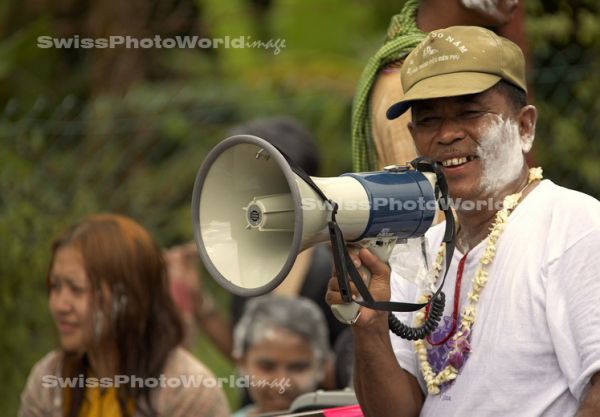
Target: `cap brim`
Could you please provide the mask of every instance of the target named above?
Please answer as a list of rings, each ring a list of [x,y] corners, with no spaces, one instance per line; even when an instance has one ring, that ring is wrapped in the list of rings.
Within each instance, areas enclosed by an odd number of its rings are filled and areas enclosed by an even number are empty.
[[[500,81],[501,77],[496,75],[483,73],[467,72],[444,74],[424,79],[413,85],[406,93],[402,100],[396,103],[389,108],[386,113],[387,118],[391,120],[398,117],[408,110],[414,101],[438,98],[458,96],[480,93],[490,88]]]

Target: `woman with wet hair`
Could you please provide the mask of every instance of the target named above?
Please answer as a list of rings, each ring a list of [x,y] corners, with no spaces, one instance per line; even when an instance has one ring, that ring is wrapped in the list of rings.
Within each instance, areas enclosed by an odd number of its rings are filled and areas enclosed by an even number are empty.
[[[214,377],[207,368],[179,346],[183,335],[180,319],[169,294],[165,265],[160,248],[147,231],[133,220],[119,215],[107,214],[90,216],[67,229],[52,243],[52,255],[46,280],[50,313],[57,327],[61,348],[48,354],[34,366],[21,397],[20,416],[73,416],[227,416],[229,412],[223,392],[217,385],[204,383]]]

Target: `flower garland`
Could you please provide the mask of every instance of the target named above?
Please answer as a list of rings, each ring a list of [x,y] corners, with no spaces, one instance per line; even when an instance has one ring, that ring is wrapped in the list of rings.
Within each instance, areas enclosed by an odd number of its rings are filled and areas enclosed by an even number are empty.
[[[448,354],[448,365],[438,373],[435,374],[428,360],[425,340],[414,341],[422,374],[426,383],[429,394],[435,395],[440,393],[440,385],[452,381],[457,377],[459,369],[463,366],[467,355],[471,349],[468,339],[475,319],[479,298],[487,282],[488,276],[487,269],[495,257],[496,251],[496,243],[504,229],[509,216],[520,201],[523,190],[517,193],[504,197],[502,209],[498,211],[491,227],[486,248],[479,262],[479,266],[473,279],[472,288],[467,297],[467,302],[462,311],[460,324],[459,328],[449,342],[452,349]],[[445,249],[445,244],[442,244],[434,265],[432,276],[437,278],[441,272]],[[542,168],[530,168],[527,186],[533,182],[542,179]],[[421,310],[415,316],[416,326],[421,326],[425,320],[425,311]],[[423,294],[419,299],[418,303],[426,303],[429,295]]]

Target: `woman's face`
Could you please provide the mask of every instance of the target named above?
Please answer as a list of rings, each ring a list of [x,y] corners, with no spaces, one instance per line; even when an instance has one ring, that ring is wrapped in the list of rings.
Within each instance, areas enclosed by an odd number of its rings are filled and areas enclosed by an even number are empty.
[[[65,350],[71,352],[83,352],[89,345],[92,338],[92,323],[91,314],[92,296],[91,285],[85,271],[83,259],[79,250],[69,246],[59,248],[56,252],[50,274],[49,307],[50,311],[59,333],[61,346]]]
[[[301,336],[283,329],[268,329],[261,340],[249,348],[240,362],[243,372],[250,377],[250,385],[249,390],[250,396],[257,407],[257,411],[261,413],[275,411],[287,410],[294,399],[304,393],[315,390],[320,380],[319,371],[310,346]]]

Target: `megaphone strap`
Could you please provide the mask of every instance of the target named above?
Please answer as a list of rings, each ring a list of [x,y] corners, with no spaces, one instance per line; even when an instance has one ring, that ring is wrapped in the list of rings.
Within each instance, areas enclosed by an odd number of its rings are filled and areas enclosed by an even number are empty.
[[[348,260],[349,256],[345,244],[342,233],[335,220],[335,216],[338,208],[337,203],[334,203],[334,210],[332,210],[330,219],[328,223],[329,234],[332,247],[334,265],[337,272],[337,276],[340,292],[343,302],[347,303],[352,302],[352,294],[349,282],[347,278],[349,273],[351,277],[353,273],[358,274],[353,264],[352,263],[352,268],[348,269]],[[366,291],[366,295],[372,302],[372,297],[368,291]]]
[[[344,302],[348,302],[353,301],[362,306],[378,310],[400,312],[413,312],[424,308],[435,300],[439,300],[443,298],[442,290],[451,261],[454,248],[451,244],[446,244],[446,269],[439,287],[427,303],[411,303],[391,301],[375,301],[369,291],[366,285],[360,276],[349,255],[345,245],[342,233],[334,219],[329,224],[329,228],[332,239],[332,246],[334,259],[334,263],[336,267],[338,280],[340,284],[340,291]],[[351,293],[349,286],[348,275],[354,284],[363,300],[352,300]]]
[[[352,263],[348,266],[351,278],[355,284],[364,301],[354,301],[361,305],[371,308],[390,311],[388,321],[390,330],[399,337],[410,340],[423,339],[436,328],[443,314],[445,303],[445,295],[442,290],[450,265],[455,247],[455,224],[454,217],[449,204],[449,195],[447,183],[439,167],[435,161],[425,158],[417,158],[411,164],[416,170],[436,173],[436,195],[440,192],[439,205],[444,213],[446,220],[446,227],[443,240],[446,244],[445,253],[446,268],[439,287],[430,299],[428,303],[420,304],[393,302],[374,302],[366,286],[358,274]],[[415,311],[427,306],[431,304],[429,313],[424,323],[418,329],[404,324],[393,315],[392,311],[410,312]]]
[[[416,170],[436,173],[437,178],[436,186],[441,194],[439,200],[439,206],[443,210],[446,220],[446,226],[443,240],[446,244],[445,259],[446,268],[440,285],[429,301],[428,303],[414,303],[396,302],[374,301],[367,288],[355,267],[345,247],[342,233],[335,220],[335,213],[333,213],[331,223],[329,227],[332,243],[334,255],[334,259],[340,255],[344,258],[345,262],[343,263],[339,261],[335,264],[338,272],[338,280],[340,275],[346,276],[345,271],[349,273],[350,277],[355,284],[364,301],[354,300],[357,303],[366,307],[379,310],[402,312],[413,312],[425,307],[434,300],[438,299],[445,282],[446,276],[450,266],[455,246],[454,240],[455,234],[455,221],[449,204],[448,185],[436,162],[428,158],[420,157],[410,163]],[[342,264],[340,269],[337,269],[337,263]]]
[[[272,144],[281,154],[285,158],[293,172],[296,174],[306,183],[326,202],[330,203],[332,210],[334,204],[323,192],[314,182],[310,176],[292,159],[283,151],[278,147]],[[337,213],[337,204],[335,210]]]
[[[332,245],[338,280],[343,301],[348,302],[353,301],[362,306],[378,310],[389,311],[388,324],[391,331],[400,337],[409,340],[418,340],[427,337],[437,326],[442,317],[445,305],[445,295],[442,290],[448,268],[448,259],[452,259],[452,253],[447,252],[446,271],[439,288],[427,303],[416,304],[412,303],[374,301],[366,285],[360,276],[349,255],[343,239],[342,233],[334,219],[328,224],[332,239]],[[393,315],[390,311],[409,312],[413,312],[425,307],[431,304],[427,317],[422,325],[416,328],[404,324]],[[355,285],[363,300],[352,300],[351,295],[351,290],[349,286],[348,275]]]
[[[411,163],[417,170],[435,173],[437,178],[436,185],[436,194],[440,193],[439,204],[446,217],[446,228],[443,240],[446,244],[445,249],[445,271],[439,287],[427,303],[416,303],[375,301],[353,263],[346,248],[342,232],[335,220],[335,215],[337,211],[337,204],[333,203],[336,209],[332,211],[331,218],[328,224],[337,276],[343,301],[348,302],[353,301],[364,307],[390,312],[388,317],[389,327],[392,332],[400,337],[410,340],[423,339],[436,328],[443,314],[445,303],[445,295],[442,290],[452,258],[455,246],[455,226],[454,217],[450,208],[447,183],[435,161],[422,158],[418,158]],[[398,320],[391,312],[414,312],[425,307],[431,304],[429,313],[424,323],[418,328],[408,326]],[[355,285],[363,300],[352,300],[351,291],[349,284],[348,275]]]

